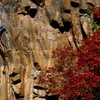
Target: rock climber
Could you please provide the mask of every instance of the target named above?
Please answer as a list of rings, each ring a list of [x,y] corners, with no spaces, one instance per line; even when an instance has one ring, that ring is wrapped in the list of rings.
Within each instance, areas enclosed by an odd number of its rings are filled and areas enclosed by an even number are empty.
[[[5,31],[7,30],[2,26],[0,26],[0,35]]]

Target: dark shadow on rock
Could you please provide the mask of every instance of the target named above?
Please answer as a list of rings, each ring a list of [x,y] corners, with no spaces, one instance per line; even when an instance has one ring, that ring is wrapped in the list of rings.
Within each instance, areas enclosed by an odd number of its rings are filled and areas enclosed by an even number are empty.
[[[34,18],[37,12],[37,9],[32,8],[28,11],[28,15],[29,14],[31,18]]]
[[[44,0],[30,0],[38,6],[43,7],[44,5]]]
[[[79,3],[71,1],[71,6],[75,8],[79,7]]]
[[[17,14],[21,14],[25,16],[26,15],[28,15],[32,18],[34,18],[37,12],[37,9],[35,8],[30,8],[30,6],[26,6],[25,8],[26,12],[22,12]]]
[[[17,84],[21,82],[21,80],[19,79],[17,80],[12,82],[12,84],[16,85]]]
[[[81,24],[80,26],[82,33],[83,39],[86,39],[87,37],[87,35],[84,30]]]
[[[1,48],[0,50],[0,54],[3,60],[5,66],[6,64],[7,66],[7,62],[5,54]]]
[[[20,99],[25,97],[23,96],[22,96],[18,93],[13,93],[15,94],[15,98],[19,100]]]
[[[40,86],[34,86],[34,89],[44,90],[44,88]]]
[[[61,33],[66,32],[68,32],[71,28],[71,22],[69,21],[65,21],[63,22],[64,26],[59,26],[58,22],[53,20],[52,20],[50,24],[53,28],[58,28]]]
[[[14,77],[19,74],[14,72],[8,76],[10,77]]]
[[[21,15],[25,15],[23,16],[28,15],[28,13],[22,12],[17,14]]]
[[[79,12],[83,14],[87,13],[86,12],[86,10],[84,9],[80,9]]]
[[[64,13],[71,13],[71,10],[64,10]]]
[[[50,24],[53,28],[58,28],[59,26],[58,22],[54,20],[52,20]]]
[[[90,3],[87,3],[88,8],[92,8],[95,7],[94,4]]]
[[[64,23],[64,31],[68,32],[71,28],[71,22],[70,21],[66,21],[62,23]]]
[[[30,7],[31,6],[28,6],[24,7],[27,12],[29,11]]]
[[[34,62],[34,65],[36,69],[37,70],[41,71],[41,68],[38,62]]]

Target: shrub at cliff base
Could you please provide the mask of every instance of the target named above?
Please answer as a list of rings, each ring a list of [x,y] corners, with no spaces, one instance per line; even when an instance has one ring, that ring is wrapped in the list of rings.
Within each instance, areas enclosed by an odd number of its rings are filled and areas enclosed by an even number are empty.
[[[70,48],[64,47],[60,49],[55,49],[57,50],[53,51],[53,57],[55,60],[55,66],[53,67],[48,68],[47,70],[41,73],[40,80],[39,82],[42,83],[44,83],[46,88],[45,89],[50,91],[54,94],[58,94],[61,97],[63,97],[63,100],[95,100],[95,97],[93,93],[94,89],[95,88],[100,86],[100,30],[99,30],[95,32],[93,36],[90,37],[85,40],[80,48],[78,53],[74,53],[72,49]]]

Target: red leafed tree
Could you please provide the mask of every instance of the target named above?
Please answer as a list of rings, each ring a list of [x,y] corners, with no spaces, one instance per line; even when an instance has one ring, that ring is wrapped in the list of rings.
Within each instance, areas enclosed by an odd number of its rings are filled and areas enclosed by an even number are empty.
[[[92,99],[94,100],[93,93],[94,90],[92,90],[96,87],[99,87],[100,81],[100,30],[97,30],[94,34],[94,35],[85,40],[84,41],[83,45],[80,47],[79,52],[77,55],[78,59],[78,61],[76,65],[72,66],[72,70],[74,71],[73,75],[69,78],[68,83],[65,90],[67,90],[67,87],[70,87],[71,92],[72,90],[72,94],[70,94],[70,96],[74,94],[75,96],[75,94],[80,96],[80,99],[85,100],[92,100]],[[67,94],[67,91],[66,92]]]
[[[79,60],[78,65],[83,66],[88,66],[89,67],[89,71],[94,72],[94,74],[100,76],[100,67],[99,69],[100,65],[100,30],[97,30],[94,34],[94,35],[84,41],[84,44],[80,47],[80,51],[78,55]]]
[[[94,7],[96,8],[92,8],[91,11],[93,12],[94,16],[94,18],[100,18],[100,7]]]
[[[93,92],[95,87],[99,87],[100,81],[100,30],[96,30],[98,31],[94,33],[94,35],[85,40],[84,41],[77,54],[73,53],[73,50],[70,48],[64,47],[60,49],[55,49],[57,50],[53,51],[53,56],[55,59],[55,67],[51,67],[46,70],[46,71],[41,74],[40,78],[40,82],[43,82],[45,85],[46,89],[47,89],[56,94],[58,94],[63,97],[63,100],[94,100],[95,96],[94,97]]]

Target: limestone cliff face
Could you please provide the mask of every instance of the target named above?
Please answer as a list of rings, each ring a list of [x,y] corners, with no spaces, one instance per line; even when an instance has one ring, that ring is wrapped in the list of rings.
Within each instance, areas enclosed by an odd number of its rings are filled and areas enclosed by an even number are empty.
[[[65,46],[63,45],[71,46],[73,50],[77,50],[81,43],[81,40],[89,35],[91,31],[91,26],[89,23],[91,16],[86,13],[85,12],[86,9],[92,7],[96,6],[100,6],[100,0],[1,0],[0,3],[0,26],[2,26],[6,29],[2,32],[0,32],[0,100],[40,100],[41,98],[36,97],[35,99],[34,96],[34,91],[33,87],[35,83],[34,80],[34,72],[35,74],[39,73],[37,72],[35,67],[40,67],[44,69],[48,67],[53,66],[52,52],[55,48]],[[45,95],[44,91],[39,94],[44,95]]]

